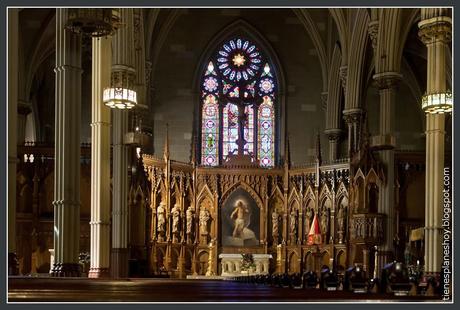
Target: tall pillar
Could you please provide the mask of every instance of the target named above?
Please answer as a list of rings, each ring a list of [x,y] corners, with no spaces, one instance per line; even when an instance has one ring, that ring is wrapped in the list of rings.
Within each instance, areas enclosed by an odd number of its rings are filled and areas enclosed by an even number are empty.
[[[91,263],[88,275],[91,278],[107,277],[109,273],[110,233],[110,108],[104,105],[102,101],[104,88],[110,87],[111,59],[111,37],[104,38],[92,38],[92,122],[91,127],[92,131],[91,184],[91,219],[90,223],[91,229]]]
[[[17,112],[18,90],[18,39],[19,35],[18,28],[18,9],[8,8],[8,275],[14,275],[18,274],[18,267],[16,253],[16,177],[17,155]]]
[[[357,152],[359,148],[359,135],[362,111],[361,109],[357,108],[345,110],[344,109],[343,113],[345,121],[348,126],[348,147],[349,157],[351,158],[355,152]]]
[[[385,72],[374,75],[374,79],[379,87],[380,103],[380,118],[379,135],[374,137],[372,145],[378,148],[381,161],[386,170],[385,181],[379,190],[378,207],[378,213],[385,214],[386,218],[384,233],[384,241],[382,245],[378,247],[378,258],[379,270],[386,264],[393,259],[395,231],[395,184],[394,161],[394,155],[395,139],[394,135],[395,125],[395,103],[397,87],[402,75],[396,72]]]
[[[112,213],[112,234],[111,275],[115,278],[120,278],[128,276],[128,212],[128,200],[127,196],[128,190],[128,151],[127,147],[124,143],[124,137],[127,132],[128,126],[128,111],[117,109],[113,110],[113,125],[112,129],[113,149],[113,170]],[[111,75],[112,82],[119,80],[128,80],[132,86],[135,76],[133,49],[134,43],[133,20],[133,9],[125,8],[120,9],[120,16],[122,27],[119,28],[113,38],[112,72]]]
[[[441,113],[426,113],[426,159],[425,194],[425,271],[426,275],[430,275],[439,276],[441,270],[442,246],[441,237],[442,223],[441,223],[443,203],[443,184],[445,124],[445,114]],[[452,22],[451,18],[447,16],[447,9],[439,8],[427,8],[421,10],[422,19],[418,25],[420,29],[419,34],[420,38],[427,47],[427,84],[426,95],[442,93],[447,91],[446,57],[445,57],[451,37],[452,26]]]
[[[325,131],[325,133],[328,137],[329,143],[329,162],[332,163],[338,159],[339,154],[338,152],[339,142],[342,131],[341,129],[330,129]]]
[[[54,249],[55,257],[52,269],[52,276],[80,276],[80,270],[78,262],[80,230],[80,135],[81,93],[81,36],[68,31],[64,27],[67,21],[68,9],[56,9],[56,66],[55,71],[56,75],[55,132],[55,158],[54,181]]]
[[[25,141],[25,135],[27,115],[31,112],[31,107],[30,103],[19,101],[18,104],[17,111],[18,109],[17,122],[17,145],[23,145]]]
[[[112,238],[111,271],[112,277],[116,278],[127,277],[128,273],[128,251],[127,244],[128,232],[127,228],[128,222],[127,194],[128,190],[128,172],[127,147],[123,143],[124,134],[127,132],[128,122],[127,112],[120,110],[113,110],[113,179],[112,202]]]

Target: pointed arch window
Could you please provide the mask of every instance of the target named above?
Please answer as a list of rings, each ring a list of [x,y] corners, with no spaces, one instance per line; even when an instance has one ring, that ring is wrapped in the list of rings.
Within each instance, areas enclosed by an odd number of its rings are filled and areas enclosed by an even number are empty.
[[[263,167],[273,167],[275,163],[275,126],[276,122],[275,107],[277,86],[275,77],[272,67],[258,47],[249,40],[242,38],[234,38],[223,43],[209,60],[202,76],[201,99],[201,164],[207,166],[216,166],[228,160],[231,156],[240,155],[250,156],[251,160]]]

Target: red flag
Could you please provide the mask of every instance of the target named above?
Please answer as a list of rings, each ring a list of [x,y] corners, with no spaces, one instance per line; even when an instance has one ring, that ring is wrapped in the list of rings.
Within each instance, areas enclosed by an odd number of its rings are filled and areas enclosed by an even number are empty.
[[[319,222],[316,214],[315,213],[313,220],[308,236],[307,240],[307,244],[309,245],[320,244],[322,243],[322,239]]]

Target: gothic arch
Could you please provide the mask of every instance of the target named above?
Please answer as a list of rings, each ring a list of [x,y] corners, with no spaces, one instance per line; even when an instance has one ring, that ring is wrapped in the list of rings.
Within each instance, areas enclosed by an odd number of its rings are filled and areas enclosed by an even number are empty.
[[[339,46],[336,44],[333,51],[329,75],[328,88],[327,106],[326,123],[326,130],[336,129],[340,129],[341,117],[341,111],[342,109],[341,104],[342,92],[342,88],[339,75],[340,73],[340,68],[342,59],[342,55]]]
[[[271,210],[275,207],[274,205],[276,200],[278,200],[280,202],[281,206],[282,207],[277,209],[277,210],[284,211],[284,199],[283,195],[277,192],[275,192],[269,199],[269,210]]]
[[[324,184],[322,188],[319,197],[320,206],[322,207],[323,205],[325,200],[329,199],[331,202],[332,204],[332,194],[327,184]]]
[[[293,198],[290,202],[289,205],[289,210],[292,211],[294,207],[298,212],[301,212],[301,205],[298,199],[297,198]]]
[[[339,37],[342,56],[342,60],[341,65],[343,66],[347,64],[348,56],[348,50],[349,34],[348,27],[343,8],[330,8],[329,10],[331,15],[335,22]]]
[[[182,9],[175,9],[171,11],[162,24],[160,31],[159,29],[159,34],[155,41],[151,41],[149,46],[146,48],[150,50],[151,55],[146,54],[146,58],[151,57],[152,67],[153,71],[156,67],[157,62],[165,41],[168,37],[170,31],[174,25],[177,19],[182,11]],[[147,34],[152,33],[153,35],[153,29],[155,25],[153,22],[148,29]]]
[[[355,52],[350,54],[347,72],[346,93],[345,109],[347,110],[359,108],[361,105],[361,99],[364,67],[366,58],[367,44],[369,39],[368,30],[369,16],[366,9],[360,8],[358,10],[351,38],[350,46],[353,46]]]
[[[296,188],[297,187],[293,187],[289,195],[288,202],[291,204],[293,200],[301,201],[300,200],[300,195]]]
[[[328,91],[328,76],[329,64],[327,56],[325,47],[318,30],[317,25],[313,20],[307,10],[302,8],[300,9],[292,9],[301,22],[309,36],[318,54],[318,58],[319,60],[322,73],[322,77],[323,91]]]
[[[223,205],[231,194],[236,190],[240,188],[247,192],[256,202],[256,203],[259,208],[260,209],[264,209],[264,204],[262,199],[261,198],[254,190],[251,186],[244,182],[240,181],[231,186],[222,196],[219,202]]]
[[[292,250],[289,254],[288,256],[289,260],[288,259],[289,272],[292,273],[296,272],[300,272],[300,265],[298,262],[301,257],[298,252],[297,250]]]
[[[316,200],[316,196],[311,186],[309,185],[308,184],[307,188],[306,192],[305,190],[304,201],[308,202],[308,200],[311,200],[315,202]]]
[[[279,186],[276,185],[272,191],[271,196],[270,194],[270,199],[274,198],[272,197],[278,197],[284,204],[284,196],[282,192],[279,187]]]
[[[209,188],[207,184],[205,185],[204,185],[197,196],[196,203],[197,201],[197,207],[204,199],[209,198],[213,204],[214,200],[214,196]]]
[[[373,169],[375,168],[371,168],[365,178],[365,182],[366,184],[373,183],[377,184],[380,187],[382,185],[382,181],[383,181],[379,176],[377,172]]]
[[[274,104],[275,116],[274,149],[275,166],[279,160],[284,141],[281,141],[280,137],[284,136],[286,124],[285,123],[286,118],[285,93],[286,85],[284,72],[280,61],[275,51],[268,40],[253,26],[245,20],[239,19],[226,26],[215,34],[205,47],[197,63],[193,76],[192,89],[196,90],[200,89],[202,75],[209,63],[209,61],[219,44],[235,35],[242,35],[248,38],[260,48],[264,53],[275,73],[274,77],[277,87],[277,99]],[[200,92],[194,91],[194,100],[195,106],[194,110],[193,135],[197,136],[201,127],[200,121],[201,117],[201,107],[202,103],[200,99]],[[198,150],[191,150],[197,153]],[[195,153],[196,158],[200,157]]]
[[[194,77],[192,85],[193,89],[199,89],[201,76],[208,64],[208,60],[212,55],[219,44],[229,38],[235,35],[243,35],[250,39],[264,51],[266,57],[275,68],[276,76],[275,78],[279,89],[279,96],[284,95],[285,85],[285,81],[284,72],[282,68],[281,63],[275,51],[268,40],[253,26],[245,20],[240,19],[231,23],[216,33],[210,41],[209,41],[199,59],[198,64],[195,70]]]
[[[348,195],[348,190],[344,184],[342,183],[341,182],[338,188],[336,198],[339,203],[343,197],[348,199],[349,193]]]

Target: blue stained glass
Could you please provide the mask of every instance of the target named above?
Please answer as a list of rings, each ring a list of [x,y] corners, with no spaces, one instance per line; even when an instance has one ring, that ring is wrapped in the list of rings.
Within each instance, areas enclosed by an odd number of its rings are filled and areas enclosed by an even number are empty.
[[[238,81],[241,79],[241,72],[237,72],[236,76]]]
[[[219,67],[219,69],[223,69],[229,66],[228,65],[227,63],[223,63],[225,64],[221,64]]]
[[[218,106],[216,98],[214,95],[209,95],[205,98],[202,110],[202,120],[203,124],[202,129],[202,148],[201,161],[203,165],[216,166],[218,163],[218,157],[219,125],[219,119]]]
[[[275,123],[275,117],[274,100],[277,87],[272,70],[260,50],[248,40],[244,40],[240,38],[235,38],[222,44],[207,68],[202,78],[201,98],[202,102],[201,145],[201,164],[209,166],[217,166],[222,160],[226,161],[229,155],[238,153],[238,144],[239,126],[244,126],[243,132],[245,143],[243,147],[244,154],[248,154],[262,167],[273,167],[275,163],[274,151]],[[230,98],[244,98],[244,113],[243,118],[239,117],[239,107]],[[258,106],[254,102],[256,95],[263,96],[263,103]],[[221,75],[221,79],[217,79],[218,71]],[[257,140],[257,150],[255,148]],[[214,68],[213,60],[216,65]]]
[[[263,101],[259,108],[259,118],[258,139],[259,145],[258,154],[259,164],[264,167],[269,167],[273,166],[274,160],[274,122],[273,103],[269,96],[264,96]]]
[[[237,39],[237,48],[241,48],[242,42],[242,40],[241,39]]]

